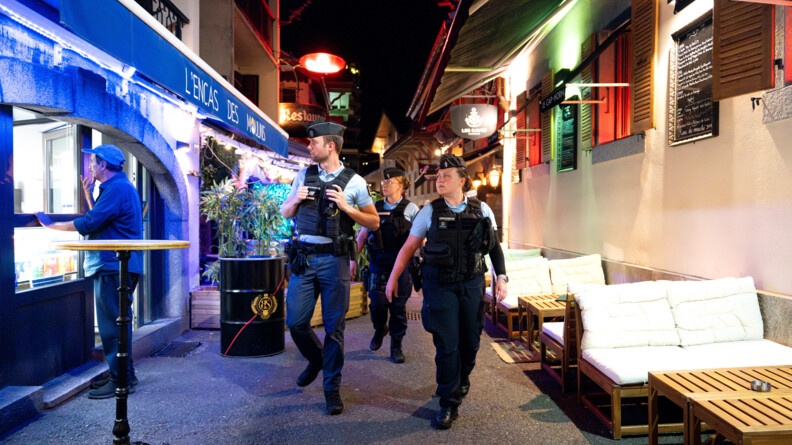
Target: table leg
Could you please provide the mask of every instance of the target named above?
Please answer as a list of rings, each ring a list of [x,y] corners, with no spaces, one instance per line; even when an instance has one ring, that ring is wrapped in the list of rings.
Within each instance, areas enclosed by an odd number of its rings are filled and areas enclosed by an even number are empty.
[[[650,384],[648,388],[648,425],[649,445],[658,445],[658,435],[659,431],[658,429],[659,425],[658,404],[658,390]],[[651,383],[651,375],[650,377],[650,381]]]
[[[518,312],[517,316],[518,326],[518,340],[522,341],[523,339],[523,321],[522,323],[523,315],[523,307],[521,303],[518,298]]]
[[[529,350],[535,350],[534,345],[534,325],[533,320],[534,316],[531,310],[529,305],[526,309],[526,333],[528,341],[528,346]]]
[[[130,445],[129,435],[130,429],[127,416],[128,380],[128,368],[129,354],[128,345],[129,341],[128,328],[130,321],[129,313],[130,309],[129,292],[128,261],[130,257],[130,251],[116,251],[119,262],[119,286],[118,290],[119,304],[119,315],[117,322],[119,331],[118,344],[118,383],[116,394],[116,418],[113,430],[114,437],[113,445]]]

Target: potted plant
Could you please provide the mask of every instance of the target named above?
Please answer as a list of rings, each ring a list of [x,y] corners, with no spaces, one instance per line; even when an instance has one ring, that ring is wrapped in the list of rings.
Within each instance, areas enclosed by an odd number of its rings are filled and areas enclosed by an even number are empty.
[[[236,356],[266,356],[283,352],[285,341],[284,335],[283,280],[285,259],[273,245],[274,240],[287,236],[288,225],[281,215],[279,198],[262,185],[238,187],[236,179],[230,178],[217,182],[201,193],[200,212],[217,225],[215,236],[218,247],[218,260],[204,274],[219,280],[220,304],[221,354]],[[249,244],[256,247],[252,250],[246,249]]]

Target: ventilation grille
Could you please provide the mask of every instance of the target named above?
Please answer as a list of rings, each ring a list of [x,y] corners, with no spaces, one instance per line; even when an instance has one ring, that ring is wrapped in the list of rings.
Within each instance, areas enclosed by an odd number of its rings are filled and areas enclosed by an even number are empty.
[[[173,357],[180,358],[184,357],[199,346],[201,345],[201,342],[188,342],[174,341],[153,354],[152,357]]]

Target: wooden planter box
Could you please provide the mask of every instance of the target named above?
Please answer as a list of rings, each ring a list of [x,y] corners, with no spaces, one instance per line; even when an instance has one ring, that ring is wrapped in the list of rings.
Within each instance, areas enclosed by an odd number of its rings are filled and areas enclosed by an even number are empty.
[[[362,282],[352,282],[350,285],[350,303],[348,311],[345,318],[348,319],[357,317],[368,313],[368,299],[367,294],[363,289]],[[311,326],[319,326],[323,324],[321,313],[321,296],[317,300],[317,302],[311,322]]]
[[[190,306],[190,325],[191,329],[220,329],[220,290],[213,286],[203,286],[190,292],[191,297]]]
[[[192,291],[191,296],[190,323],[191,329],[220,329],[220,291],[216,287],[208,286],[203,286]],[[368,297],[364,290],[361,282],[352,282],[350,286],[350,306],[345,319],[354,318],[368,313]],[[318,298],[313,316],[311,320],[311,326],[318,326],[322,325],[321,310],[321,298]]]

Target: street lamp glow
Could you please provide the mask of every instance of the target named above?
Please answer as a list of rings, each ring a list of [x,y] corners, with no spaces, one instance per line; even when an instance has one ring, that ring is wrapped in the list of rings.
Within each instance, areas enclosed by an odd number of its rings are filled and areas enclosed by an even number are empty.
[[[311,72],[321,74],[331,74],[339,72],[346,67],[346,63],[344,59],[335,55],[327,53],[310,53],[301,57],[298,64]]]

